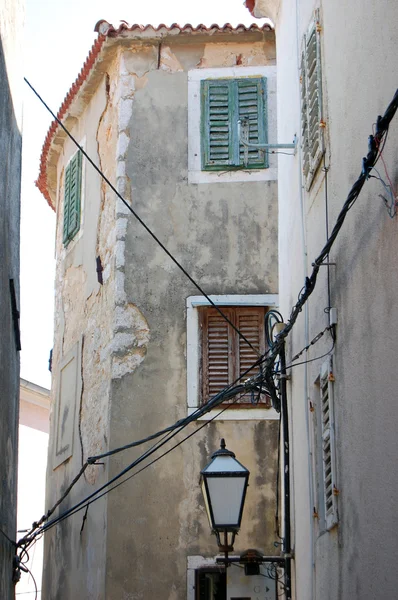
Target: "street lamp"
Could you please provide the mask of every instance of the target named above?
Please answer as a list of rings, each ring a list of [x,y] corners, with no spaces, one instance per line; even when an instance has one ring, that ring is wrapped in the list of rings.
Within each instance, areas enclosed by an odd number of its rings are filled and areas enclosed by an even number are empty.
[[[240,528],[249,475],[249,471],[236,459],[234,453],[226,449],[225,440],[221,439],[221,448],[213,453],[211,462],[201,471],[201,486],[211,529],[215,533],[220,551],[225,553],[225,561],[228,565],[228,552],[232,551],[235,537]],[[224,534],[224,540],[221,544],[220,534]],[[228,543],[228,533],[232,535]]]

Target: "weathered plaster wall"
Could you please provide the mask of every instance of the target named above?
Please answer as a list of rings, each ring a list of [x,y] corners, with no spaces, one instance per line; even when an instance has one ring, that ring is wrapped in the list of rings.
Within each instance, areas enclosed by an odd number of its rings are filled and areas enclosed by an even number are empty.
[[[334,358],[339,526],[325,534],[313,515],[313,507],[319,503],[312,463],[319,448],[312,441],[312,424],[307,402],[317,400],[315,383],[322,360],[293,370],[290,387],[294,475],[293,500],[295,520],[294,540],[296,561],[296,597],[301,600],[346,600],[354,598],[386,598],[394,596],[398,583],[395,565],[398,557],[394,528],[394,503],[398,490],[396,421],[398,416],[395,399],[398,382],[395,364],[397,323],[394,313],[398,277],[396,262],[388,259],[396,249],[396,219],[390,220],[380,197],[381,185],[370,179],[348,216],[331,254],[331,305],[338,308],[339,320]],[[362,156],[367,153],[367,138],[377,115],[383,113],[396,90],[397,72],[395,41],[398,31],[398,6],[394,3],[380,4],[372,1],[347,3],[334,0],[321,2],[323,86],[327,147],[329,222],[332,227],[350,188],[360,172]],[[284,315],[288,315],[313,261],[324,243],[326,210],[325,201],[326,183],[323,172],[319,172],[310,193],[301,193],[300,154],[294,160],[279,159],[279,251],[281,307]],[[275,18],[278,68],[278,136],[281,143],[300,130],[299,66],[302,38],[310,23],[313,10],[320,5],[310,0],[298,0],[293,11],[291,2],[274,0],[271,13],[260,13]],[[292,356],[328,324],[323,310],[329,304],[325,268],[321,272],[316,289],[289,340],[289,352]],[[393,183],[397,182],[397,120],[396,116],[392,123],[384,155]],[[331,348],[331,339],[326,337],[306,355],[315,359]],[[370,30],[383,32],[383,41],[363,34]],[[257,0],[256,6],[269,8],[270,2]]]
[[[122,178],[118,183],[137,212],[209,294],[276,293],[278,288],[277,269],[277,209],[276,182],[188,184],[188,70],[202,65],[208,67],[228,66],[249,48],[209,44],[202,46],[162,45],[160,60],[155,47],[126,50],[121,61],[121,87],[123,91],[119,121],[119,139],[128,141],[127,151],[116,167]],[[277,431],[277,421],[220,422],[208,424],[194,438],[108,496],[108,540],[106,598],[161,598],[178,600],[186,597],[187,555],[215,556],[217,549],[215,539],[210,534],[198,484],[200,472],[223,437],[252,473],[242,530],[235,546],[238,552],[254,546],[273,553]],[[120,362],[113,371],[110,446],[115,447],[144,436],[172,423],[187,414],[185,298],[197,292],[159,247],[133,218],[122,209],[118,222],[123,233],[116,278],[124,285],[116,307],[135,343],[132,349],[120,353]],[[109,463],[110,477],[143,451],[137,449],[112,458]],[[273,62],[264,45],[257,53],[252,49],[242,61]],[[123,111],[130,112],[127,128]],[[187,433],[200,427],[192,424]]]
[[[0,441],[1,462],[0,469],[0,528],[12,540],[16,539],[18,418],[19,383],[19,359],[11,310],[10,279],[14,281],[17,304],[19,310],[19,245],[21,154],[21,127],[22,105],[19,80],[21,76],[21,45],[23,21],[23,2],[5,0],[0,7],[0,179],[0,313],[2,317],[0,336],[0,410],[1,414]],[[12,563],[14,548],[5,537],[0,535],[0,597],[5,600],[11,600],[14,596],[14,585],[12,581]]]
[[[53,358],[53,379],[49,460],[47,483],[47,507],[52,506],[88,457],[108,449],[110,385],[112,357],[115,347],[113,315],[117,285],[115,279],[115,249],[117,237],[114,196],[91,167],[83,158],[82,205],[81,230],[67,249],[62,242],[63,206],[63,180],[65,167],[76,149],[70,140],[66,140],[58,167],[57,211],[55,336]],[[102,566],[105,561],[106,547],[102,541],[106,534],[106,500],[101,500],[90,508],[84,530],[80,533],[83,513],[79,513],[46,535],[43,598],[67,598],[80,597],[81,589],[85,589],[85,598],[103,599],[105,575]],[[114,126],[117,112],[114,89],[108,82],[115,77],[110,69],[109,79],[105,77],[86,109],[82,118],[77,121],[72,132],[110,180],[115,181],[114,167],[118,137]],[[61,404],[60,365],[77,346],[77,385],[74,397],[75,405],[67,408],[75,413],[68,426],[72,428],[73,452],[71,457],[57,466],[60,461],[55,454],[63,416],[58,414]],[[58,512],[63,511],[90,493],[107,478],[106,466],[90,467]],[[96,256],[101,258],[103,270],[103,286],[98,283],[96,269]],[[66,570],[73,573],[73,577],[68,576]]]
[[[57,258],[53,398],[47,506],[51,506],[88,456],[150,434],[187,414],[185,305],[187,296],[197,293],[110,190],[87,165],[83,167],[83,203],[81,231],[66,250],[62,243],[64,169],[76,149],[58,133],[51,158],[51,182],[57,172]],[[277,208],[276,181],[256,182],[188,184],[188,70],[197,68],[274,65],[273,33],[265,33],[261,43],[246,36],[242,43],[218,44],[192,42],[132,43],[127,40],[112,48],[113,64],[107,57],[107,74],[90,101],[87,93],[67,118],[74,134],[125,198],[210,294],[277,294]],[[252,545],[273,553],[277,432],[276,420],[213,423],[156,466],[91,506],[81,534],[82,512],[69,519],[47,534],[44,598],[140,598],[167,598],[178,600],[186,596],[187,555],[216,555],[217,547],[209,531],[198,485],[199,473],[223,436],[252,473],[243,527],[236,548],[238,552]],[[60,374],[71,356],[78,365],[75,416],[64,413],[74,453],[65,461],[55,453],[64,434],[59,428],[63,385]],[[108,480],[143,450],[137,449],[106,459],[103,466],[91,467],[60,509],[64,510]],[[101,256],[104,286],[97,284],[95,258]]]

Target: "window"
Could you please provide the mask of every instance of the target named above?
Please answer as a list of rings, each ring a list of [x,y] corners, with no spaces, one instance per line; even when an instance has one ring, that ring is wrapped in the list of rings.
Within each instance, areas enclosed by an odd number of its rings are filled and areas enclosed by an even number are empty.
[[[239,142],[238,120],[248,129],[249,144],[265,144],[267,140],[267,81],[265,77],[232,78],[201,80],[201,136],[202,170],[224,170],[242,168],[268,168],[267,152],[257,148],[249,148],[245,153],[245,146]]]
[[[322,95],[322,85],[320,43],[320,29],[318,15],[318,11],[316,11],[315,19],[308,32],[304,37],[300,76],[301,88],[301,130],[303,165],[303,172],[307,190],[310,188],[324,151],[323,140]]]
[[[227,600],[226,575],[224,567],[213,567],[212,569],[208,568],[197,569],[195,573],[195,587],[196,591],[195,600]]]
[[[205,318],[203,310],[212,308],[208,300],[203,296],[189,296],[186,301],[187,343],[187,403],[188,415],[192,414],[206,399],[206,389],[204,394],[203,385],[204,381],[203,372],[203,322]],[[268,402],[255,405],[251,404],[251,398],[245,398],[243,402],[218,416],[219,410],[214,409],[199,418],[203,420],[213,419],[232,420],[279,420],[279,414],[272,408],[268,408]],[[269,308],[278,307],[278,294],[258,294],[248,295],[232,294],[230,295],[211,295],[210,298],[215,305],[223,307],[223,311],[230,309],[235,311],[239,308],[250,309],[261,309],[263,316]],[[243,366],[242,360],[250,360],[249,355],[244,356],[242,345],[241,364],[236,356],[236,348],[240,346],[238,339],[232,334],[227,343],[235,345],[235,361],[232,361],[232,366],[228,373],[228,378],[233,376],[233,371],[238,372]],[[225,380],[218,383],[222,385],[226,379],[224,370],[222,376]],[[261,342],[265,347],[264,338],[261,333]],[[212,386],[216,384],[213,374]],[[239,324],[244,327],[243,319]],[[226,323],[227,333],[230,326]],[[256,358],[248,365],[249,366],[255,362]],[[225,361],[225,355],[220,362]],[[249,335],[246,331],[245,335]]]
[[[65,171],[64,188],[64,209],[63,232],[63,242],[66,247],[76,235],[80,228],[81,206],[81,192],[82,170],[82,155],[79,150],[71,159],[68,164]]]
[[[220,314],[214,307],[202,307],[199,314],[201,333],[201,388],[202,392],[201,399],[202,405],[241,376],[257,361],[258,355],[255,350],[261,354],[265,353],[265,336],[264,325],[265,307],[229,307],[219,306],[223,313],[246,338],[254,348],[250,347],[247,343]],[[247,393],[236,402],[232,399],[226,402],[232,403],[236,406],[244,404],[250,407],[254,406],[251,395]],[[259,399],[259,404],[265,404],[269,407],[269,398],[263,393]],[[244,380],[258,373],[258,367],[244,375]]]
[[[320,517],[323,517],[326,530],[331,528],[338,522],[337,505],[336,470],[335,459],[335,433],[333,409],[333,396],[334,378],[332,370],[332,364],[331,359],[324,363],[321,369],[319,380],[319,402],[317,408],[317,434],[319,465],[318,469],[320,485],[319,487],[321,506]]]
[[[266,563],[260,566],[260,575],[243,576],[244,570],[234,568],[228,569],[228,576],[224,566],[217,564],[214,558],[205,558],[201,556],[187,556],[187,600],[226,600],[227,598],[231,600],[253,600],[261,598],[263,600],[275,600],[277,597],[277,592],[275,580],[270,579]]]

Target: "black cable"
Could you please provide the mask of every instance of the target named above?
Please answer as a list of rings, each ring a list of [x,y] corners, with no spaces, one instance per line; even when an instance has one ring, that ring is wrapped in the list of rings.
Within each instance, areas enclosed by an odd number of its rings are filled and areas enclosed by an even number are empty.
[[[140,440],[133,442],[104,453],[88,458],[89,465],[105,457],[108,457],[128,449],[135,447],[160,436],[179,427],[184,424],[188,424],[196,420],[211,410],[219,404],[219,399],[222,395],[224,402],[224,394],[240,381],[251,371],[265,361],[265,357],[260,357],[251,367],[247,369],[232,383],[210,399],[207,403],[199,407],[190,415],[163,429],[158,432]]]
[[[13,546],[17,546],[17,543],[10,538],[0,527],[0,532]]]
[[[333,350],[335,346],[335,339],[333,339],[332,347],[331,347],[329,351],[324,354],[308,360],[297,363],[291,363],[290,365],[286,366],[286,369],[290,369],[297,366],[307,364],[321,359],[329,355]]]
[[[295,362],[302,354],[310,349],[310,347],[317,343],[323,336],[327,331],[331,331],[332,339],[334,336],[334,325],[330,325],[326,327],[325,328],[325,329],[317,334],[300,352],[296,353],[292,359],[291,358],[291,363]]]
[[[203,290],[200,286],[171,253],[133,208],[127,202],[110,181],[94,162],[61,121],[50,108],[28,80],[24,76],[24,80],[37,97],[77,147],[97,172],[138,221],[175,264],[208,301],[218,312],[222,317],[249,346],[259,357],[259,352],[236,326],[228,318]]]
[[[73,515],[101,498],[129,480],[145,470],[178,447],[206,426],[231,406],[237,402],[241,396],[242,396],[247,392],[243,391],[244,392],[231,403],[227,405],[220,411],[210,419],[204,422],[203,424],[167,450],[137,471],[132,474],[128,477],[121,481],[111,488],[106,490],[89,502],[87,498],[65,513],[58,518],[42,527],[41,531],[45,532],[63,520]],[[169,436],[165,443],[166,443],[182,430],[182,427],[179,431],[175,432]],[[160,448],[162,446],[158,446],[154,451]],[[97,493],[101,491],[102,487],[97,492]],[[146,455],[143,460],[148,457]]]
[[[277,337],[271,352],[265,369],[266,373],[266,381],[271,389],[273,385],[272,376],[272,370],[274,362],[282,347],[285,339],[289,334],[305,304],[315,288],[318,274],[320,267],[328,255],[341,229],[348,212],[353,206],[361,191],[363,186],[370,175],[372,168],[376,165],[383,150],[388,132],[388,128],[398,108],[398,88],[394,96],[382,117],[377,118],[375,135],[370,135],[368,139],[368,151],[367,155],[362,162],[362,171],[358,178],[353,185],[339,214],[330,236],[313,264],[313,269],[310,276],[306,277],[305,284],[300,292],[298,300],[296,304],[292,309],[290,316],[284,328]]]
[[[167,439],[156,443],[149,449],[124,469],[112,479],[105,484],[76,505],[58,517],[49,522],[38,530],[39,524],[34,523],[31,531],[18,542],[18,546],[24,547],[26,545],[28,547],[35,537],[60,520],[69,516],[73,511],[93,498],[98,494],[148,457],[161,447],[176,435],[191,422],[206,412],[217,406],[230,397],[246,391],[247,384],[235,386],[236,384],[259,364],[267,358],[263,356],[245,371],[231,384],[226,388],[220,392],[205,405],[195,411],[197,414],[193,420],[193,415],[186,418],[180,426],[181,420],[172,427],[172,431]],[[120,451],[132,446],[131,444],[110,452]],[[45,514],[39,522],[40,524],[48,520]],[[158,434],[160,435],[171,428],[167,428]],[[73,486],[72,485],[68,487],[68,494]],[[84,472],[83,465],[79,477]],[[55,509],[47,512],[52,514]],[[146,441],[154,436],[149,436]],[[74,483],[78,480],[75,476]],[[178,431],[174,430],[180,427]],[[58,500],[56,506],[60,503]]]
[[[35,588],[35,600],[37,600],[38,594],[38,589],[36,581],[31,571],[28,567],[24,566],[24,569],[26,569],[27,573],[28,571],[33,581]]]

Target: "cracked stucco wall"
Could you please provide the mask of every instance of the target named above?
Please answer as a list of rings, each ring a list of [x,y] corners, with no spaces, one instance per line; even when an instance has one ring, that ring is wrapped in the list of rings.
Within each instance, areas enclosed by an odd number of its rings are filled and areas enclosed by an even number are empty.
[[[56,435],[60,363],[77,344],[79,349],[73,455],[54,470],[50,451],[48,506],[53,503],[87,457],[146,436],[186,415],[185,299],[196,292],[132,216],[129,210],[86,164],[85,168],[82,230],[66,251],[61,243],[64,168],[75,150],[67,140],[58,164],[57,255],[52,436]],[[209,293],[277,293],[277,204],[276,181],[204,184],[188,184],[187,102],[188,73],[190,69],[269,65],[276,63],[272,32],[261,42],[199,43],[195,41],[129,44],[125,40],[115,52],[114,62],[72,131],[126,200]],[[84,593],[84,598],[167,598],[179,600],[186,597],[186,555],[214,556],[216,549],[208,528],[198,485],[198,475],[223,436],[251,471],[256,495],[248,496],[245,527],[241,531],[239,549],[255,546],[274,551],[267,530],[272,530],[277,426],[276,421],[215,422],[162,462],[91,506],[81,535],[82,515],[75,516],[46,537],[46,557],[52,557],[52,571],[45,574],[45,598],[71,599]],[[116,473],[141,452],[140,448],[104,460],[104,465],[90,467],[66,504],[72,505]],[[103,285],[97,283],[96,256],[101,257]]]
[[[51,506],[88,457],[107,450],[109,439],[109,407],[113,357],[120,347],[115,341],[115,299],[118,288],[115,275],[115,247],[120,234],[120,225],[117,221],[114,195],[83,157],[81,229],[67,249],[62,242],[63,204],[63,184],[65,167],[77,149],[66,139],[58,166],[55,307],[55,333],[53,357],[53,382],[50,444],[47,489],[47,507]],[[105,560],[106,547],[98,542],[97,536],[104,536],[106,529],[106,499],[90,507],[83,534],[80,535],[81,515],[63,526],[63,531],[53,530],[46,536],[45,550],[47,558],[52,557],[52,568],[43,579],[44,598],[64,598],[79,597],[82,588],[86,590],[86,598],[100,599],[104,597],[104,574],[101,566]],[[115,100],[115,90],[108,83],[115,79],[111,68],[81,118],[75,124],[73,134],[110,180],[115,182],[114,166],[118,141],[117,118],[118,106]],[[72,422],[73,454],[54,470],[54,448],[59,431],[60,381],[60,364],[76,346],[77,352],[75,405],[68,408],[76,414]],[[89,468],[60,509],[64,510],[89,493],[108,478],[106,464]],[[103,285],[97,283],[96,256],[101,257]],[[63,566],[68,563],[74,574],[73,578],[66,577]]]
[[[264,42],[219,44],[170,43],[124,48],[120,60],[119,86],[121,93],[119,120],[120,142],[124,154],[118,156],[118,189],[165,245],[209,293],[277,293],[277,206],[276,181],[188,184],[188,74],[191,69],[275,65],[275,50],[272,36]],[[187,598],[186,569],[188,555],[214,556],[216,552],[215,538],[210,534],[198,483],[199,474],[223,436],[253,474],[243,524],[236,546],[237,552],[253,546],[273,554],[277,432],[277,421],[231,421],[211,424],[164,459],[115,491],[108,497],[108,518],[113,520],[107,534],[106,597],[138,599],[153,598],[180,600]],[[113,363],[112,397],[110,419],[110,446],[116,447],[157,431],[187,414],[186,365],[185,301],[187,296],[198,293],[136,220],[119,204],[118,224],[121,232],[116,270],[117,298],[126,304],[116,308],[116,321],[126,323],[128,335],[120,339],[129,341],[131,332],[135,337],[134,345]],[[113,475],[140,453],[140,448],[113,457],[109,464],[109,475]],[[135,330],[129,311],[129,306],[142,323]],[[128,556],[134,563],[134,569],[129,569],[121,556]],[[142,340],[142,354],[137,354]],[[192,425],[187,434],[199,426]]]

